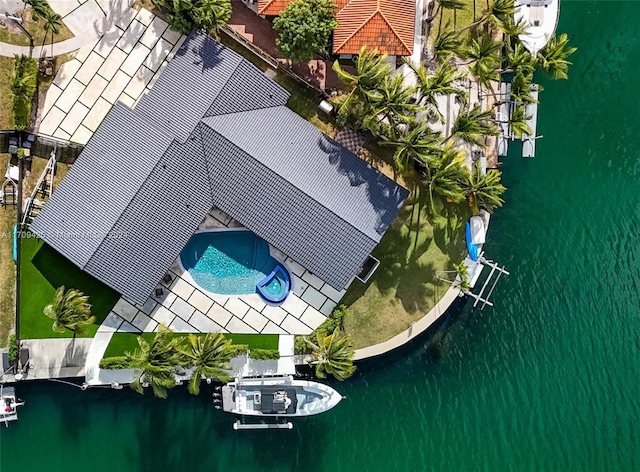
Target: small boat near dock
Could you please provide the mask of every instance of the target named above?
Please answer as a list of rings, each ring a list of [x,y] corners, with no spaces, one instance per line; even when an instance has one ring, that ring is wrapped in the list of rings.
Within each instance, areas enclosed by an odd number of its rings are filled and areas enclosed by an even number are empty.
[[[222,411],[243,416],[260,417],[269,419],[290,418],[311,416],[325,412],[336,406],[344,398],[337,391],[326,385],[317,382],[304,380],[296,380],[291,376],[281,376],[277,377],[251,378],[237,378],[221,388]],[[245,427],[238,428],[234,425],[234,429],[266,429],[264,425],[240,425]],[[214,404],[216,401],[216,394],[214,394]],[[287,430],[291,427],[287,422]]]
[[[18,420],[17,408],[25,403],[16,398],[14,387],[5,387],[0,384],[0,421],[5,423],[8,428],[9,422]]]
[[[516,23],[522,21],[526,22],[527,28],[524,33],[519,35],[519,38],[524,47],[535,57],[540,50],[546,45],[549,40],[555,33],[559,17],[560,0],[516,0],[516,4],[517,10],[514,16]]]

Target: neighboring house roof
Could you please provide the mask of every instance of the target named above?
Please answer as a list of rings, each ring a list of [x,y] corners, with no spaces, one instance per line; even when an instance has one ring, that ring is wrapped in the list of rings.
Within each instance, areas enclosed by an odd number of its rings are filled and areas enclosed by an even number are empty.
[[[416,10],[414,0],[333,0],[337,7],[337,14],[338,26],[334,32],[333,41],[333,53],[338,54],[358,54],[363,45],[376,49],[382,54],[405,56],[411,55],[413,51],[414,33],[414,26]],[[293,0],[258,0],[258,13],[269,16],[275,16],[281,13]]]
[[[239,55],[199,32],[192,33],[151,90],[132,110],[120,103],[113,107],[57,190],[33,222],[30,229],[81,268],[131,299],[143,303],[212,207],[218,207],[338,290],[346,286],[381,238],[409,193],[284,106],[289,96],[287,92]],[[80,237],[88,231],[93,237]]]

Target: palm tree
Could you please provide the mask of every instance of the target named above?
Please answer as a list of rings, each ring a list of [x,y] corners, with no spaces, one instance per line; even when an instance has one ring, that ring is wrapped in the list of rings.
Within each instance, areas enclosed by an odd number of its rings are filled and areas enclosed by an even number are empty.
[[[510,127],[512,132],[516,137],[521,138],[523,134],[527,135],[531,135],[531,129],[527,123],[527,121],[532,117],[526,114],[526,109],[524,105],[520,105],[515,107],[508,120],[502,121],[492,120],[496,123],[508,123]]]
[[[461,150],[450,145],[446,145],[438,155],[432,159],[429,166],[424,168],[422,172],[422,181],[426,186],[429,193],[430,208],[435,214],[434,195],[438,196],[442,199],[457,203],[464,200],[465,194],[460,182],[465,180],[468,170],[464,167],[465,157]]]
[[[506,57],[507,67],[498,71],[500,74],[511,73],[513,72],[518,73],[518,72],[526,76],[532,76],[536,65],[536,60],[524,47],[521,42],[517,42],[513,48],[507,48]]]
[[[482,17],[478,20],[466,26],[459,31],[461,33],[468,29],[486,22],[495,27],[503,31],[503,26],[514,14],[517,10],[515,4],[515,0],[495,0],[487,9]]]
[[[454,83],[464,77],[464,73],[455,68],[448,62],[443,62],[433,74],[430,74],[423,64],[417,66],[408,60],[406,62],[416,74],[417,84],[417,89],[419,93],[420,99],[419,103],[427,105],[427,107],[435,111],[442,121],[443,118],[437,104],[437,97],[447,95],[456,94],[461,96],[465,96],[465,91],[455,86]]]
[[[530,88],[533,74],[527,76],[518,70],[514,76],[511,82],[510,94],[516,103],[537,103],[537,100],[532,97],[530,93]]]
[[[160,325],[152,341],[149,342],[139,335],[137,339],[139,347],[134,352],[125,352],[125,356],[135,369],[135,379],[131,384],[131,388],[142,395],[146,386],[150,385],[155,396],[159,398],[167,398],[167,390],[175,385],[174,368],[180,364],[180,354],[178,350],[179,341],[173,338],[173,332],[164,325]]]
[[[179,349],[183,357],[183,366],[194,368],[188,389],[191,394],[198,395],[200,391],[200,383],[203,378],[214,379],[223,382],[228,382],[231,378],[228,372],[232,367],[228,364],[229,360],[233,357],[233,352],[230,348],[231,344],[231,340],[227,339],[220,333],[209,333],[203,336],[197,336],[191,333],[187,339],[187,346],[181,346]]]
[[[500,130],[492,121],[492,110],[483,111],[479,105],[477,105],[470,109],[465,105],[460,111],[455,121],[450,134],[443,142],[447,142],[455,136],[460,137],[463,141],[480,146],[484,146],[484,138],[487,136],[496,136],[500,134]]]
[[[563,33],[558,37],[554,36],[549,40],[544,48],[537,55],[538,61],[542,68],[551,74],[554,79],[568,79],[568,66],[573,64],[566,59],[578,49],[575,47],[568,47],[568,36]]]
[[[454,56],[460,55],[460,52],[462,48],[462,44],[458,34],[455,30],[448,30],[438,35],[434,42],[433,47],[434,54],[432,59],[442,62]]]
[[[95,323],[96,317],[91,314],[91,306],[89,303],[89,297],[85,295],[80,291],[76,289],[70,289],[66,291],[64,286],[60,286],[57,290],[51,303],[45,306],[43,313],[48,317],[53,320],[52,330],[57,333],[64,333],[65,329],[74,333],[74,335],[84,333],[86,326]]]
[[[51,9],[47,1],[48,0],[25,0],[25,3],[31,6],[31,17],[35,22],[42,18],[46,18],[47,14],[51,11]]]
[[[413,124],[408,130],[408,132],[402,133],[398,136],[385,141],[380,142],[380,145],[395,147],[394,158],[394,162],[398,170],[402,171],[406,165],[412,161],[416,161],[428,166],[434,154],[438,152],[441,135],[431,130],[424,121]]]
[[[418,105],[410,102],[415,92],[415,89],[404,85],[404,77],[400,74],[396,74],[393,78],[386,76],[383,82],[378,89],[369,93],[370,107],[364,121],[366,127],[376,134],[380,131],[380,123],[387,123],[393,129],[395,134],[401,125],[410,123],[415,117],[416,112],[422,108]]]
[[[471,287],[469,283],[469,277],[468,268],[466,264],[463,262],[459,264],[453,264],[453,267],[457,275],[461,280],[457,283],[460,289],[464,292],[468,291]]]
[[[190,14],[194,23],[205,30],[214,37],[218,37],[220,30],[230,19],[232,12],[232,5],[230,0],[200,0],[199,6],[193,7]]]
[[[316,340],[314,342],[305,337],[305,341],[311,347],[312,351],[313,360],[308,361],[310,365],[315,366],[315,374],[320,379],[324,378],[329,374],[333,375],[337,380],[342,381],[350,377],[355,372],[356,368],[353,364],[352,358],[355,352],[352,347],[352,342],[349,336],[341,334],[337,328],[331,335],[325,335],[319,330],[316,331]]]
[[[54,10],[49,9],[44,17],[44,23],[43,27],[45,31],[45,38],[43,41],[43,47],[46,40],[47,35],[51,32],[51,54],[53,57],[53,51],[54,35],[59,33],[60,28],[62,25],[62,17],[58,14],[53,11]]]
[[[500,60],[498,54],[502,46],[500,42],[494,41],[490,33],[484,33],[478,38],[471,38],[468,45],[465,49],[465,55],[468,60],[465,64],[473,65],[471,67],[480,67],[493,70],[497,69],[500,63]]]
[[[379,55],[377,50],[368,50],[364,45],[355,61],[356,72],[353,74],[343,69],[336,60],[332,67],[338,77],[350,90],[344,99],[339,102],[340,106],[339,113],[349,113],[352,106],[352,102],[361,102],[368,103],[382,85],[387,77],[391,74],[391,69],[389,65],[386,61],[387,55]]]
[[[511,38],[516,38],[520,35],[525,33],[528,27],[528,23],[523,19],[518,20],[518,22],[514,21],[513,17],[509,16],[501,25],[500,29],[505,36],[504,41],[508,46],[512,45]],[[519,44],[517,41],[514,43]]]
[[[500,196],[507,190],[501,183],[501,173],[494,169],[488,170],[484,175],[479,162],[474,171],[467,174],[467,179],[462,183],[470,206],[474,215],[479,214],[480,207],[486,208],[490,213],[496,207],[501,207],[504,201]]]

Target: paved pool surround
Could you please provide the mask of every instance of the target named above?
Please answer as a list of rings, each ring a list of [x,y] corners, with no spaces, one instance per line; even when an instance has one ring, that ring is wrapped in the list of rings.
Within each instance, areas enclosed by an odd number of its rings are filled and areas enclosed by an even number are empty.
[[[200,287],[182,265],[179,256],[167,271],[172,280],[160,281],[157,287],[162,289],[162,296],[153,293],[142,306],[123,297],[116,303],[109,316],[109,324],[116,332],[155,332],[161,323],[180,333],[196,333],[217,331],[225,333],[264,334],[291,334],[308,335],[323,322],[343,296],[346,290],[337,291],[281,252],[270,246],[270,255],[284,266],[291,276],[291,291],[283,303],[275,304],[267,303],[256,293],[235,296],[215,294]],[[217,208],[213,208],[198,227],[199,231],[247,231],[239,223]]]

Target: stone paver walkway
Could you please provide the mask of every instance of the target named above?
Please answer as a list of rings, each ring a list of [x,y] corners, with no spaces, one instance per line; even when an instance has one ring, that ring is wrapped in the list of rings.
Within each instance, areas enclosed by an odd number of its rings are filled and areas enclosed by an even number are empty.
[[[175,332],[189,333],[210,332],[257,334],[309,334],[323,322],[343,296],[345,291],[337,291],[275,248],[270,247],[271,255],[280,261],[288,270],[292,279],[292,291],[280,305],[266,303],[256,294],[229,296],[214,294],[198,286],[180,264],[178,258],[167,272],[168,279],[158,283],[163,292],[159,298],[153,293],[143,305],[139,305],[122,296],[104,322],[117,327],[118,332],[153,332],[163,323]],[[199,226],[201,230],[211,229],[238,228],[239,224],[228,215],[214,208]]]
[[[186,37],[168,28],[166,22],[144,9],[139,11],[129,8],[105,34],[79,50],[75,58],[63,64],[48,91],[43,108],[43,116],[38,133],[85,145],[113,105],[119,100],[131,107],[150,88],[181,45]]]

